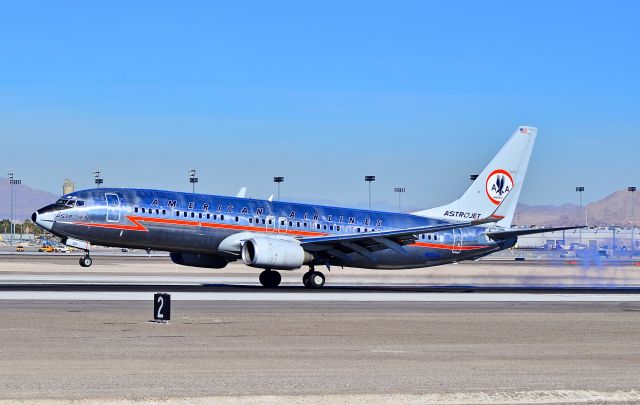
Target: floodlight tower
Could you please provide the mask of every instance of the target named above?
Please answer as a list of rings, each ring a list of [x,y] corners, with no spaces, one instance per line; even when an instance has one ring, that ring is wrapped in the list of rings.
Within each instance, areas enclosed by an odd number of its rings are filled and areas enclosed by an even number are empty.
[[[189,181],[192,185],[192,193],[196,194],[195,193],[195,184],[198,183],[198,177],[196,177],[197,170],[195,169],[192,169],[188,170],[189,177]]]
[[[286,179],[282,176],[276,176],[272,178],[274,179],[273,180],[277,185],[277,200],[280,201],[280,184],[285,181],[283,180]]]
[[[372,175],[368,175],[364,177],[364,179],[367,183],[368,181],[369,187],[369,199],[368,197],[369,203],[369,210],[371,210],[371,183],[376,180],[376,177]]]
[[[582,212],[582,194],[585,190],[585,187],[581,186],[577,186],[575,191],[579,193],[579,200],[580,212]],[[579,243],[581,247],[582,245],[582,229],[583,228],[579,229]],[[585,213],[585,227],[587,223],[586,215]]]
[[[629,189],[628,190],[631,194],[631,257],[633,257],[635,249],[634,238],[634,229],[635,223],[634,218],[635,220],[634,211],[634,195],[637,189],[635,186],[631,186],[627,188]]]
[[[395,189],[394,187],[394,192],[398,193],[398,212],[402,212],[401,207],[401,195],[407,190],[403,187],[396,187]]]
[[[92,173],[94,177],[94,183],[95,183],[97,188],[100,188],[103,183],[103,179],[101,177],[101,171],[97,170],[95,171],[92,172]]]
[[[15,174],[14,172],[10,172],[6,174],[9,177],[9,181],[11,186],[10,197],[10,245],[13,245],[15,230],[15,226],[14,222],[15,218],[16,203],[15,196],[15,185],[21,185],[21,180],[14,178]]]

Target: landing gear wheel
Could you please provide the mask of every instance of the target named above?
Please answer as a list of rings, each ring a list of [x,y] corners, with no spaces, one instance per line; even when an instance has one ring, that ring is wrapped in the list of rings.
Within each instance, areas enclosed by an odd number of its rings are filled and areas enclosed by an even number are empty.
[[[305,273],[302,278],[303,284],[305,287],[310,288],[309,283],[312,273],[312,271],[309,271]]]
[[[92,264],[92,260],[89,255],[82,257],[79,259],[79,263],[81,267],[90,267]]]
[[[314,289],[319,289],[323,287],[325,283],[325,277],[322,272],[314,271],[312,272],[306,273],[309,274],[308,280],[305,284],[306,287]],[[303,283],[304,281],[304,276],[303,278]]]
[[[281,280],[281,274],[276,271],[269,270],[265,270],[259,275],[259,280],[262,285],[267,288],[276,288],[280,284]]]

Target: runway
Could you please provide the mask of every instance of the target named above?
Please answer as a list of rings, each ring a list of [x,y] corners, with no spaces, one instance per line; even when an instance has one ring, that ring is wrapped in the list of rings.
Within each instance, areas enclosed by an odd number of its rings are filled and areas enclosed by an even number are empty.
[[[207,273],[200,269],[181,269],[161,259],[110,259],[86,271],[64,259],[47,261],[0,261],[0,387],[0,405],[22,401],[82,400],[92,404],[125,399],[142,403],[284,403],[356,403],[369,404],[414,403],[539,403],[640,402],[640,317],[640,301],[634,269],[587,269],[606,278],[606,284],[577,282],[583,270],[556,268],[462,265],[402,272],[379,272],[348,269],[327,274],[328,285],[322,290],[307,290],[300,285],[300,272],[283,274],[283,286],[269,291],[259,286],[255,270],[236,265]],[[152,295],[159,290],[172,294],[172,320],[167,324],[152,323]],[[562,280],[563,288],[553,288],[539,280]],[[508,280],[532,281],[537,283],[512,284]]]

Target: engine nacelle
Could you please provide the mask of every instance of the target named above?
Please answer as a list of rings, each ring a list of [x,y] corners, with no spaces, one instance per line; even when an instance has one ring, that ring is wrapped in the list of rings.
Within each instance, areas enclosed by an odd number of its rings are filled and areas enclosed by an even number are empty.
[[[249,266],[267,269],[291,270],[299,268],[304,264],[310,263],[313,259],[313,256],[307,252],[294,240],[290,240],[274,238],[255,237],[246,240],[242,246],[241,255],[244,264]]]
[[[191,253],[170,253],[170,258],[174,263],[186,266],[209,268],[217,268],[215,269],[224,268],[228,264],[229,260],[221,256],[215,255]]]

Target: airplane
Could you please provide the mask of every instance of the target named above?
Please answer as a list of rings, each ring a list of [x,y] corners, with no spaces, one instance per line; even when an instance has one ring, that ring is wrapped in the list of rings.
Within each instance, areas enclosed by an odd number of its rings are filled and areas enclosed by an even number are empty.
[[[79,262],[82,267],[92,266],[91,247],[100,246],[153,250],[169,252],[171,260],[180,265],[219,269],[231,262],[241,260],[245,265],[262,269],[258,279],[265,288],[276,288],[281,282],[280,270],[288,271],[308,267],[301,280],[306,288],[322,288],[326,277],[315,267],[350,267],[376,269],[406,269],[439,265],[477,259],[495,252],[513,247],[521,235],[577,228],[567,227],[529,229],[510,229],[537,134],[536,127],[520,126],[460,198],[449,204],[411,213],[397,213],[246,198],[144,189],[116,188],[99,188],[70,193],[33,213],[32,221],[62,239],[62,243],[85,251]]]

